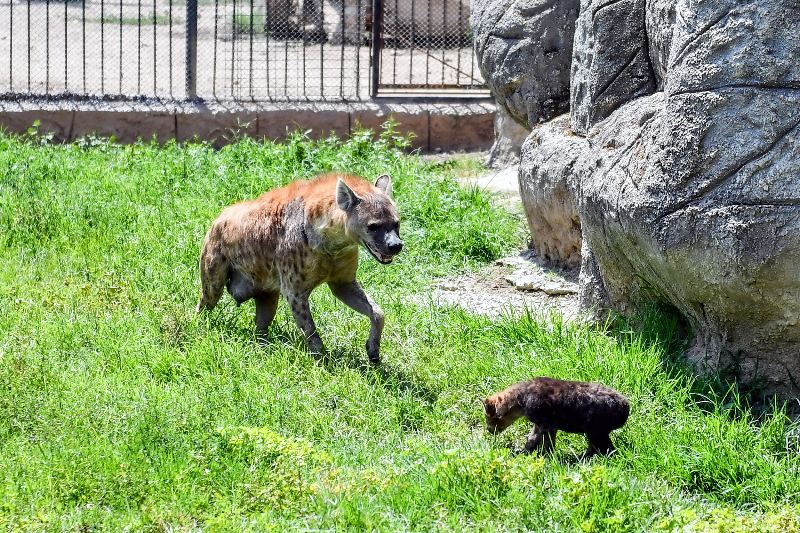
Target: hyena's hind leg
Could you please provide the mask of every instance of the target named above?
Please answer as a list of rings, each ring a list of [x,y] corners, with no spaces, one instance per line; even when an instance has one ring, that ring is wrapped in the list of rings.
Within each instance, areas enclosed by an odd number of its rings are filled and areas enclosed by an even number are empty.
[[[217,254],[210,253],[204,248],[201,256],[200,265],[201,295],[197,306],[196,313],[205,309],[212,310],[224,293],[225,288],[229,275],[229,263]]]
[[[583,457],[587,458],[591,457],[597,453],[604,455],[609,455],[616,451],[610,438],[609,433],[599,432],[594,433],[587,433],[586,435],[588,442],[588,447]]]
[[[307,346],[312,355],[323,358],[326,357],[325,348],[312,317],[308,299],[311,291],[295,292],[288,290],[283,293],[290,306],[294,318],[297,325],[303,334]]]

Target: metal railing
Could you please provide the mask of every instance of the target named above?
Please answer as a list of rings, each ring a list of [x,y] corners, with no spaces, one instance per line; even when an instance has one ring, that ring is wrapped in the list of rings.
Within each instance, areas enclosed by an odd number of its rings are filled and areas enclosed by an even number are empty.
[[[410,89],[434,92],[450,89],[477,90],[485,88],[475,62],[468,23],[469,7],[465,0],[0,0],[0,93],[10,98],[19,95],[46,96],[98,96],[110,98],[149,97],[172,99],[200,98],[279,101],[300,100],[364,100],[389,90]]]

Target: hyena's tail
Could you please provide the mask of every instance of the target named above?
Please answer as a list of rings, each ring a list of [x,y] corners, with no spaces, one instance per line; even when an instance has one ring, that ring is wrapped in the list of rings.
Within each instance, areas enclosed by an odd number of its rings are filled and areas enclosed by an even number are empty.
[[[214,308],[224,292],[225,287],[228,280],[229,266],[228,262],[224,255],[210,237],[211,231],[209,231],[209,235],[206,236],[201,253],[200,261],[201,294],[196,311],[198,313],[205,309],[210,310]]]

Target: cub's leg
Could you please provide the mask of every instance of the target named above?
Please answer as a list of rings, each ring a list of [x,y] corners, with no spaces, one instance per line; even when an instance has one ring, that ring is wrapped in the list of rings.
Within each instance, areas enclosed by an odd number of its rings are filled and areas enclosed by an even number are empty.
[[[614,452],[615,450],[608,433],[598,432],[600,433],[587,433],[586,436],[589,444],[587,450],[584,454],[584,458],[592,457],[595,453],[599,453],[603,455],[608,455]]]
[[[255,321],[256,332],[266,334],[276,314],[280,293],[276,291],[270,291],[254,296],[256,308]]]
[[[557,432],[557,429],[548,430],[541,428],[535,424],[528,437],[528,440],[525,446],[525,451],[531,454],[534,450],[538,450],[543,455],[551,453],[555,444]]]
[[[357,312],[365,315],[369,317],[371,325],[369,336],[366,345],[366,349],[370,362],[376,364],[380,362],[380,343],[385,320],[385,316],[382,310],[365,292],[358,282],[354,280],[355,281],[340,283],[329,282],[328,284],[335,297]]]
[[[325,349],[312,317],[308,300],[310,292],[283,292],[284,296],[289,303],[294,318],[298,326],[304,335],[307,346],[309,350],[314,356],[321,357],[325,355]]]

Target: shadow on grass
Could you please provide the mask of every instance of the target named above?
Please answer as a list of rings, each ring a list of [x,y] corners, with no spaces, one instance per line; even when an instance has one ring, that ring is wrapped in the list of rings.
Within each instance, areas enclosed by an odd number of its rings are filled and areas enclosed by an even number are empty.
[[[348,349],[336,349],[329,352],[328,356],[323,364],[328,371],[333,373],[342,367],[358,371],[364,378],[366,382],[373,386],[378,386],[400,395],[408,395],[419,401],[427,402],[431,404],[435,403],[438,397],[438,392],[424,384],[417,376],[410,374],[403,369],[392,364],[384,362],[374,364],[367,361],[364,350]]]
[[[378,386],[399,396],[408,396],[419,402],[424,402],[431,405],[438,399],[438,392],[424,384],[418,377],[397,366],[383,362],[376,365],[369,362],[363,347],[329,349],[325,357],[314,357],[316,363],[333,375],[345,368],[358,371],[371,386]],[[232,306],[224,312],[213,310],[206,317],[208,328],[223,331],[236,342],[247,343],[255,342],[261,349],[268,349],[272,346],[292,346],[300,353],[313,357],[307,349],[304,338],[291,317],[285,318],[277,317],[266,335],[255,334],[252,323],[252,309]]]
[[[651,303],[643,308],[636,316],[629,318],[618,315],[614,319],[611,334],[621,342],[629,342],[634,335],[640,336],[644,348],[657,348],[662,354],[661,360],[669,378],[680,380],[688,385],[691,398],[698,408],[707,413],[723,411],[733,418],[748,416],[757,421],[787,410],[787,405],[766,394],[764,375],[759,375],[757,367],[753,379],[743,380],[739,354],[727,353],[722,358],[730,362],[716,371],[704,369],[687,360],[685,353],[694,337],[690,325],[677,309],[662,303]]]

